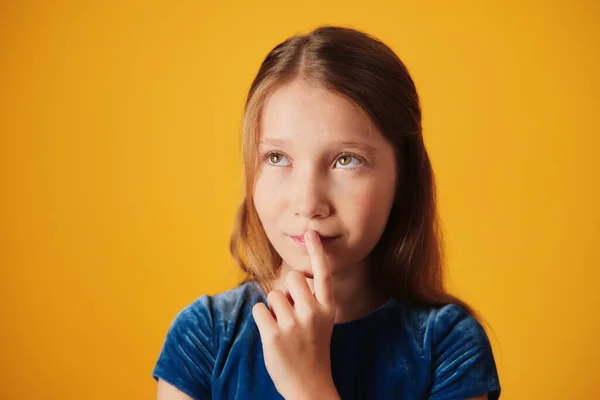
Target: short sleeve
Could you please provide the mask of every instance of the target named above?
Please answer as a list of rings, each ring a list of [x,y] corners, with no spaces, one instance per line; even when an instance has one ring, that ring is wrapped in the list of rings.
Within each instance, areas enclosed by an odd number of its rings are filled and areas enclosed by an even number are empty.
[[[158,382],[158,377],[169,383],[196,400],[211,398],[211,378],[215,362],[215,357],[213,333],[213,321],[210,309],[209,297],[205,295],[201,297],[181,310],[174,318],[169,328],[161,351],[152,373],[153,378]]]
[[[432,385],[429,400],[446,399],[466,399],[487,393],[489,400],[495,400],[499,398],[501,389],[497,370],[491,346],[487,335],[481,324],[462,307],[455,304],[449,304],[439,309],[435,317],[432,335]]]

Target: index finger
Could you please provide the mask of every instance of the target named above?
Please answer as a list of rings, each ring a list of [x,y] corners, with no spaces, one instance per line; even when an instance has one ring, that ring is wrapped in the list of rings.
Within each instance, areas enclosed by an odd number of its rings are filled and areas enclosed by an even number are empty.
[[[324,249],[317,232],[308,230],[305,234],[305,243],[306,243],[310,260],[311,266],[313,270],[315,294],[317,301],[331,311],[334,307],[333,282],[331,270],[326,263]]]

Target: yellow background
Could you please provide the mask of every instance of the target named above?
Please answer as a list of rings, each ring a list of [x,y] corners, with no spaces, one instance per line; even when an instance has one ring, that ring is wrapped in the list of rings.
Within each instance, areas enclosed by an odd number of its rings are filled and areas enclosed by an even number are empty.
[[[326,23],[350,26],[375,34],[395,50],[411,71],[422,99],[425,137],[439,183],[440,207],[447,244],[451,288],[480,311],[494,329],[491,334],[505,399],[596,398],[600,348],[597,344],[600,302],[597,287],[600,276],[598,171],[600,66],[599,8],[596,2],[446,1],[307,1],[299,2],[262,1],[216,2],[1,2],[0,7],[0,299],[1,314],[0,399],[154,399],[156,387],[150,375],[170,322],[179,310],[204,293],[214,294],[232,288],[240,276],[228,254],[229,234],[241,192],[240,126],[244,97],[262,59],[273,46],[289,36]]]

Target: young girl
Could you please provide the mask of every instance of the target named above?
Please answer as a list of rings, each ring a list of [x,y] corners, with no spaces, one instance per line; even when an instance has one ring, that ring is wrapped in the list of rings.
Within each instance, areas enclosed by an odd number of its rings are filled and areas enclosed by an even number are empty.
[[[434,177],[422,137],[421,112],[416,89],[407,69],[390,48],[370,35],[348,28],[323,26],[306,35],[294,36],[275,47],[266,57],[250,89],[245,108],[244,128],[245,198],[240,207],[231,240],[231,254],[248,277],[236,288],[216,295],[203,295],[178,313],[171,325],[153,372],[159,399],[497,399],[500,394],[499,379],[489,339],[470,306],[445,291],[442,273],[442,250],[437,218]]]

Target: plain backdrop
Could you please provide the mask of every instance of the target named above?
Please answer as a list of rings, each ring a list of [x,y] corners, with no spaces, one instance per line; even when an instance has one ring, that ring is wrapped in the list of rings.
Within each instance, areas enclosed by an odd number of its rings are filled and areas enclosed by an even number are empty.
[[[214,294],[233,288],[242,276],[228,254],[229,235],[242,190],[240,132],[245,95],[263,58],[274,46],[293,34],[306,32],[322,24],[349,26],[374,35],[389,45],[406,64],[417,85],[423,106],[425,139],[437,178],[442,225],[445,235],[450,288],[480,311],[488,323],[505,399],[545,399],[590,398],[597,395],[600,348],[597,344],[600,300],[598,295],[600,222],[598,181],[600,62],[599,5],[591,1],[307,1],[299,2],[261,1],[206,2],[200,1],[1,1],[0,6],[0,306],[1,316],[0,399],[130,399],[155,398],[156,384],[150,376],[170,323],[180,309],[204,294]]]

